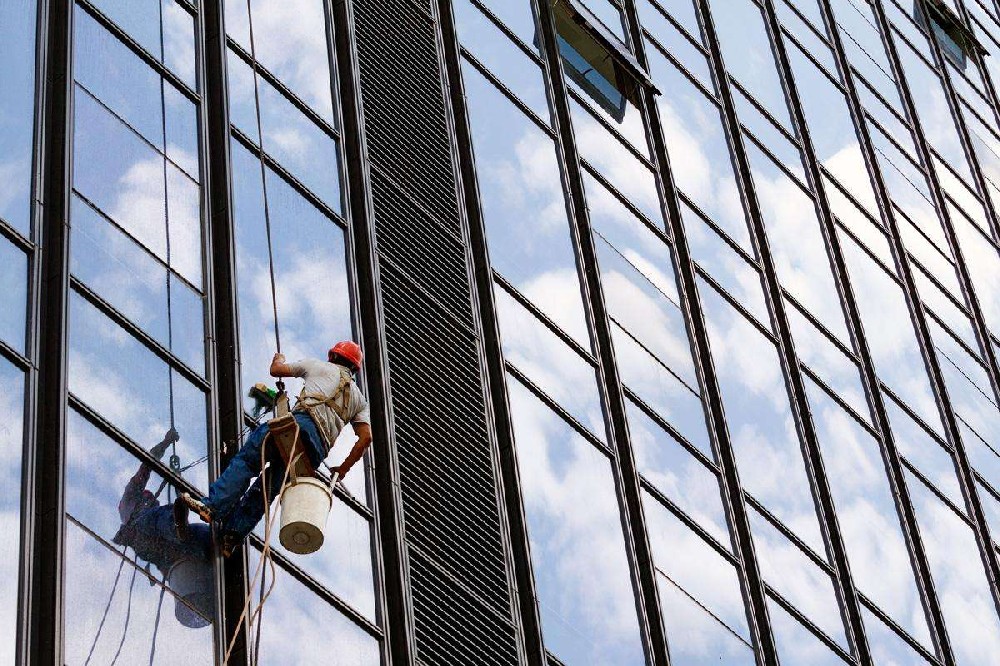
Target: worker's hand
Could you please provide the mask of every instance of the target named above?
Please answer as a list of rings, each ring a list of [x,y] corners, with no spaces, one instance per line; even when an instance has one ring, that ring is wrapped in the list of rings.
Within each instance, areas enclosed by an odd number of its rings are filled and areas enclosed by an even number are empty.
[[[166,450],[170,444],[169,440],[164,439],[150,450],[151,455],[158,460],[162,458]]]
[[[272,364],[277,363],[285,363],[285,355],[280,352],[276,352],[272,360]]]
[[[339,474],[338,482],[343,482],[344,478],[349,470],[350,470],[350,466],[343,464],[332,468],[332,472],[335,474]]]
[[[163,440],[152,448],[149,452],[157,459],[162,458],[168,446],[179,441],[179,435],[174,428],[170,428],[164,436]]]

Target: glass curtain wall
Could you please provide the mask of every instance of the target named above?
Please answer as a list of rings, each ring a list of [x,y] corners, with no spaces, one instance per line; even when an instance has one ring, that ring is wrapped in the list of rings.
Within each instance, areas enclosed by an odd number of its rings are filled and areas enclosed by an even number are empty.
[[[257,382],[274,384],[267,371],[279,337],[282,351],[290,362],[307,357],[325,359],[327,350],[338,340],[357,339],[353,314],[355,303],[341,169],[342,145],[329,17],[321,0],[227,0],[224,5],[231,140],[232,192],[236,246],[241,372],[246,388]],[[276,589],[270,598],[261,637],[260,660],[312,663],[325,659],[332,643],[345,663],[377,664],[380,652],[374,566],[374,515],[368,494],[370,455],[338,486],[329,520],[328,543],[308,557],[289,553],[273,538],[278,564]],[[348,424],[327,462],[338,465],[353,445],[354,433]],[[313,628],[322,641],[287,641],[290,633],[301,634],[304,626]],[[287,380],[289,395],[298,395],[301,381]],[[252,544],[259,549],[265,529],[262,523]],[[246,426],[252,428],[251,401],[246,400]],[[255,564],[258,551],[250,550],[250,563]]]
[[[205,489],[212,428],[209,419],[203,248],[202,149],[199,137],[201,109],[195,7],[171,0],[125,3],[83,0],[73,6],[73,108],[68,375],[70,402],[66,445],[65,656],[67,663],[112,662],[121,655],[144,655],[141,660],[213,663],[214,582],[208,529],[196,531],[184,543],[174,543],[169,507],[181,479],[188,488]]]
[[[696,273],[758,559],[764,574],[772,630],[784,663],[840,663],[852,659],[823,522],[836,525],[846,549],[852,579],[839,582],[859,591],[865,638],[876,659],[908,663],[936,661],[923,599],[912,565],[916,547],[927,556],[959,661],[978,664],[988,648],[972,640],[959,616],[974,613],[983,635],[996,636],[996,615],[937,406],[868,168],[878,169],[884,180],[953,401],[976,468],[980,494],[992,520],[1000,514],[992,481],[996,401],[966,300],[973,287],[989,326],[995,249],[988,189],[980,193],[946,102],[941,74],[908,85],[933,98],[917,102],[958,240],[970,266],[972,285],[963,285],[947,230],[942,228],[870,5],[858,0],[833,0],[828,7],[846,46],[879,162],[868,166],[860,147],[821,5],[816,2],[675,3],[638,0],[636,7],[657,103]],[[718,483],[719,472],[705,424],[674,277],[657,189],[655,165],[642,115],[632,104],[617,108],[574,77],[567,77],[572,125],[582,162],[585,192],[627,407],[632,447],[637,457],[671,655],[686,662],[754,660]],[[559,559],[538,557],[556,527],[557,506],[574,493],[568,484],[540,494],[537,465],[554,466],[551,453],[563,430],[602,449],[600,389],[593,385],[593,354],[563,180],[535,26],[529,9],[472,0],[455,1],[463,69],[498,308],[546,648],[569,664],[581,653],[562,648],[554,625],[586,627],[586,621],[558,608],[546,586]],[[786,101],[785,79],[796,84],[837,238],[843,249],[863,329],[853,330],[841,306],[841,293],[801,148],[801,135]],[[979,68],[946,63],[981,165],[997,118]],[[887,444],[869,405],[867,390],[881,391],[922,534],[905,535],[884,457]],[[884,2],[898,34],[920,63],[905,68],[935,73],[927,36],[903,7]],[[630,51],[628,23],[616,0],[582,2],[602,31]],[[702,9],[711,11],[728,80],[714,81],[709,45],[703,42]],[[786,317],[798,367],[783,369],[774,316]],[[769,303],[759,247],[767,242],[782,303]],[[856,340],[863,334],[880,386],[863,386]],[[837,517],[822,519],[814,500],[820,480],[829,488]],[[729,86],[740,126],[727,128],[717,84]],[[803,457],[803,427],[818,444],[824,468],[815,471]],[[564,417],[559,428],[528,427],[545,406]],[[800,373],[807,395],[795,401],[786,387],[789,372]],[[781,71],[771,40],[781,39],[791,70]],[[735,170],[732,150],[745,151],[750,174]],[[747,217],[748,196],[760,211],[758,222]],[[609,490],[602,515],[616,506]],[[768,29],[772,11],[780,32]]]
[[[11,663],[15,660],[17,642],[21,517],[22,454],[24,441],[27,373],[32,364],[29,333],[29,277],[37,255],[32,222],[32,158],[35,84],[35,30],[37,7],[34,1],[0,4],[0,51],[6,64],[0,72],[0,286],[0,380],[5,387],[0,402],[0,481],[7,491],[0,503],[0,527],[7,536],[0,547],[0,574],[5,583],[0,588],[0,662]]]

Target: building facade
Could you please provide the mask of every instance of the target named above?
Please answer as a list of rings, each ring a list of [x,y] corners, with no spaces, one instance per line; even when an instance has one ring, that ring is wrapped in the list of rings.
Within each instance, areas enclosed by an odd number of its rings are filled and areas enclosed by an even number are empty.
[[[2,508],[0,662],[22,664],[734,664],[997,664],[1000,651],[1000,5],[982,0],[0,0],[0,335]],[[207,560],[209,604],[191,604],[191,580],[122,543],[124,492],[137,470],[150,470],[147,501],[167,505],[179,492],[205,490],[254,424],[248,387],[266,377],[272,352],[315,357],[341,338],[362,342],[375,445],[335,493],[324,549],[301,557],[274,546],[273,566],[258,570],[263,528],[232,558]],[[259,622],[248,632],[246,612],[272,584]]]

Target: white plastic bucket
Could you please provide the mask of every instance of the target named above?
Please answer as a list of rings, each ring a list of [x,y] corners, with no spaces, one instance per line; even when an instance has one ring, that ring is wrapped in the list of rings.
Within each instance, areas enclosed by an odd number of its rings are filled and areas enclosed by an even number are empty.
[[[309,477],[300,477],[285,488],[281,496],[281,526],[279,536],[282,547],[296,554],[307,554],[315,552],[323,545],[324,539],[323,531],[332,505],[332,492],[325,482]]]
[[[181,598],[175,598],[175,617],[183,625],[190,628],[200,628],[208,625],[214,613],[214,583],[211,563],[202,560],[184,559],[175,563],[170,569],[168,575],[168,586]]]

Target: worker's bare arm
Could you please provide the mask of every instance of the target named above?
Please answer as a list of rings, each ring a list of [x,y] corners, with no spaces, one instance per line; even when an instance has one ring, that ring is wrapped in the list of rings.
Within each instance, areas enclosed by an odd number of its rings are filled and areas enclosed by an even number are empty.
[[[291,377],[296,376],[296,372],[286,363],[284,355],[279,352],[274,355],[270,367],[270,375],[273,377]]]
[[[347,473],[363,456],[368,447],[372,441],[372,436],[370,424],[365,423],[355,423],[353,426],[357,439],[351,451],[341,465],[336,469],[339,473],[342,479]]]

